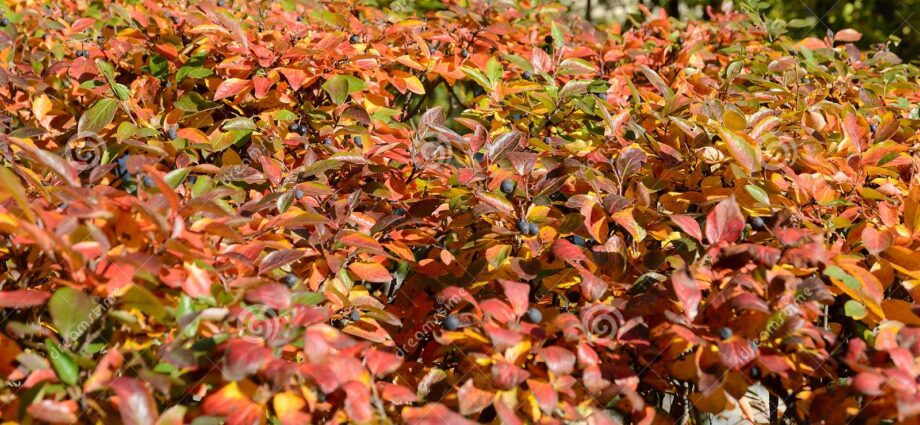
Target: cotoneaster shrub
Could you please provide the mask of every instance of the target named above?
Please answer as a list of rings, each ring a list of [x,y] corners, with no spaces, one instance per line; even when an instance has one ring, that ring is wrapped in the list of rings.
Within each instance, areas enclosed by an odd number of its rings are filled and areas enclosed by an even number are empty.
[[[427,2],[417,10],[336,2],[12,0],[0,6],[0,104],[3,108],[0,141],[0,252],[2,325],[0,398],[3,420],[127,424],[364,422],[441,423],[700,423],[706,414],[736,409],[749,421],[759,409],[786,423],[920,423],[920,207],[917,69],[880,46],[858,48],[859,33],[847,29],[822,39],[790,40],[778,21],[763,21],[755,6],[710,13],[707,21],[682,23],[646,9],[627,28],[591,26],[552,2]],[[788,407],[782,415],[742,397],[757,382]]]

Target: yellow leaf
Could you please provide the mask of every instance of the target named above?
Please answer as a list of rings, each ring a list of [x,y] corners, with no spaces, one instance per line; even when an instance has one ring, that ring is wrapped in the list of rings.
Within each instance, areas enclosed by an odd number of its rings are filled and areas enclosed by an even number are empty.
[[[276,395],[273,399],[273,404],[275,412],[278,414],[278,417],[282,418],[291,413],[299,411],[306,405],[305,401],[295,393],[290,391],[286,391]]]
[[[34,99],[32,106],[32,110],[36,120],[40,122],[43,122],[45,118],[52,109],[52,103],[48,96],[42,93],[38,98]]]
[[[407,86],[408,90],[412,91],[412,92],[420,95],[425,94],[425,89],[422,83],[418,78],[413,75],[403,78]]]
[[[914,279],[920,279],[920,252],[915,251],[901,246],[892,246],[882,253],[882,257],[891,263],[892,267]]]

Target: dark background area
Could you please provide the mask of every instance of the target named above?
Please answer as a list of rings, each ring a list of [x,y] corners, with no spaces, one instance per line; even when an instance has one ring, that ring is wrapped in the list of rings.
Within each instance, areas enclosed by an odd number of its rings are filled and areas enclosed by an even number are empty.
[[[845,28],[852,28],[862,33],[864,38],[857,43],[862,48],[867,49],[881,43],[887,43],[889,49],[906,61],[917,62],[920,51],[920,0],[767,0],[756,2],[746,1],[734,1],[734,9],[741,10],[742,4],[751,5],[758,2],[762,14],[769,18],[781,19],[787,22],[788,34],[795,39],[810,36],[824,37],[828,30],[835,32]],[[673,16],[683,19],[704,19],[707,5],[719,10],[722,0],[646,0],[641,2],[650,8],[656,6],[664,8]],[[629,0],[581,0],[572,2],[573,7],[580,9],[595,22],[617,19],[617,15],[608,11],[630,10],[634,2]]]

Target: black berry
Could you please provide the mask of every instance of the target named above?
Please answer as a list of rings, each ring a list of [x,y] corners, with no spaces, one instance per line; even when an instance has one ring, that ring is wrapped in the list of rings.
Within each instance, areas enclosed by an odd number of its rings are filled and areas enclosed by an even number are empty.
[[[288,288],[292,288],[298,281],[299,280],[297,276],[293,273],[287,273],[283,278],[283,282]]]
[[[536,324],[540,323],[542,320],[542,312],[538,309],[536,307],[532,307],[527,311],[525,315],[525,319],[530,322]]]
[[[501,192],[505,193],[506,194],[510,194],[514,192],[516,184],[514,180],[510,179],[506,179],[501,182],[500,188]]]
[[[525,235],[529,233],[530,228],[530,224],[526,219],[522,218],[518,220],[517,224],[517,228],[521,233],[525,234]]]
[[[175,127],[170,127],[167,131],[167,136],[169,140],[175,140],[177,137],[177,131]]]
[[[571,242],[575,245],[582,247],[586,246],[586,242],[584,238],[580,236],[576,235],[572,235],[571,238]]]
[[[873,134],[876,133],[877,129],[877,125],[875,124],[870,124],[870,130]]]
[[[597,96],[599,98],[602,100],[607,100],[607,94],[605,93],[598,93]]]
[[[223,0],[218,0],[217,2],[217,6],[220,7],[224,7],[225,5],[225,1]]]
[[[288,127],[288,131],[294,133],[299,133],[300,131],[300,125],[296,122],[292,122]]]
[[[529,223],[528,233],[532,236],[539,234],[539,227],[536,223],[530,222],[532,223]]]
[[[358,147],[362,147],[363,146],[361,137],[360,136],[356,136],[355,138],[354,136],[354,142]]]
[[[544,37],[544,42],[548,44],[552,43],[553,41],[553,40],[552,36],[548,35]]]
[[[294,192],[294,198],[298,200],[302,199],[304,196],[304,192],[300,189],[296,189]]]
[[[352,321],[356,321],[360,320],[361,314],[357,309],[353,310],[352,310],[349,316],[349,319]]]
[[[727,327],[722,327],[718,330],[720,338],[727,339],[730,338],[733,334],[733,332],[731,328]]]
[[[454,315],[448,315],[442,323],[443,328],[449,331],[452,331],[461,328],[461,322],[458,316]]]
[[[403,216],[406,214],[406,210],[402,208],[396,208],[393,210],[393,214],[397,216]]]
[[[461,56],[465,58],[469,56],[469,52],[465,49],[464,49],[462,50],[461,51]]]
[[[430,54],[434,54],[437,50],[437,47],[433,45],[429,46],[429,52]]]
[[[349,40],[353,44],[357,43],[360,41],[360,37],[357,35],[352,35]]]
[[[552,138],[550,136],[546,136],[543,141],[545,142],[543,143],[550,144],[552,142]]]
[[[511,118],[513,121],[517,121],[521,119],[521,114],[517,113],[515,113],[511,115]]]
[[[530,80],[532,77],[532,73],[529,71],[525,71],[523,74],[523,78],[527,80]]]
[[[478,162],[479,163],[483,162],[484,158],[484,154],[480,152],[476,152],[473,157],[474,161]]]
[[[151,187],[155,185],[155,181],[149,175],[145,175],[142,180],[142,183],[146,186]]]
[[[5,27],[9,25],[10,23],[9,19],[5,17],[1,17],[3,18],[0,18],[0,27]]]
[[[758,366],[754,365],[756,366],[752,366],[750,370],[750,374],[751,378],[756,379],[757,379],[761,376],[761,372]]]
[[[765,228],[766,226],[765,222],[764,222],[763,218],[759,217],[753,217],[751,220],[751,227],[756,230],[761,230]]]
[[[324,144],[328,146],[331,146],[333,143],[332,139],[328,137],[327,136],[324,140]]]

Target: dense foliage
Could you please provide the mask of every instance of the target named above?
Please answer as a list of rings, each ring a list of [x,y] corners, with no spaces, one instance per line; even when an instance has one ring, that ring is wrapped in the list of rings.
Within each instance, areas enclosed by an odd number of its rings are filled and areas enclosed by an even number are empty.
[[[2,325],[0,356],[2,418],[11,421],[164,424],[226,420],[227,424],[390,421],[412,423],[674,423],[736,408],[748,419],[756,412],[743,395],[757,382],[788,408],[774,421],[839,423],[920,422],[920,119],[917,69],[886,50],[860,51],[856,30],[801,40],[776,35],[761,14],[735,11],[685,23],[645,9],[630,29],[591,26],[552,2],[448,2],[445,10],[330,2],[64,0],[39,2],[12,0],[0,5],[0,253]]]

